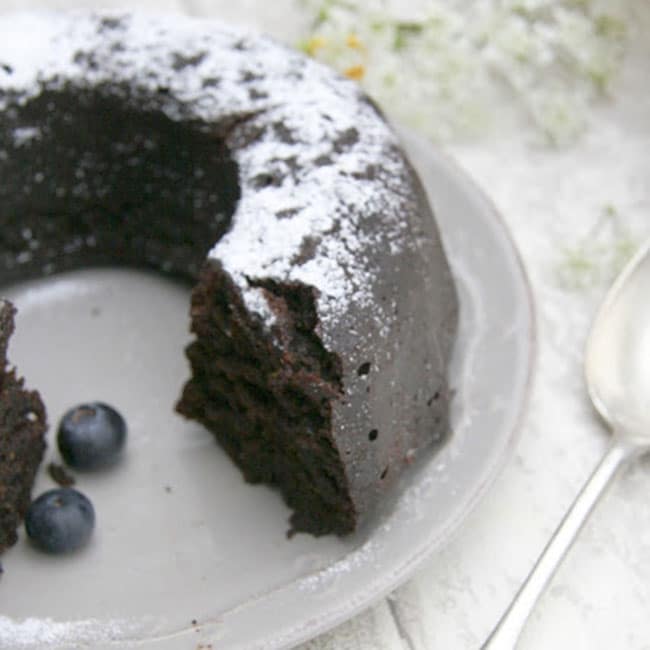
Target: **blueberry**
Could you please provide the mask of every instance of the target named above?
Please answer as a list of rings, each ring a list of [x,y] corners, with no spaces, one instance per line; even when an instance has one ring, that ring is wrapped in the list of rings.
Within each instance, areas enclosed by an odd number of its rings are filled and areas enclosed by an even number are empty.
[[[31,503],[25,518],[25,525],[27,534],[34,544],[42,550],[52,553],[66,553],[82,547],[88,540],[94,527],[95,521],[94,509],[88,498],[73,488],[56,488],[43,493]]]
[[[66,463],[79,470],[90,470],[105,467],[112,464],[119,458],[125,445],[127,428],[124,419],[114,408],[99,402],[94,402],[80,405],[68,411],[63,417],[59,426],[57,437],[58,447],[61,454]]]

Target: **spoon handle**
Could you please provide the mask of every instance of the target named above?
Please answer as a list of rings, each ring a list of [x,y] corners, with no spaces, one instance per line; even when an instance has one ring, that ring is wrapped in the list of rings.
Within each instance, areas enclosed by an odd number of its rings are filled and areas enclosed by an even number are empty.
[[[614,436],[610,447],[574,501],[515,597],[481,650],[514,650],[524,626],[533,608],[573,542],[599,498],[619,468],[634,455],[635,448]]]

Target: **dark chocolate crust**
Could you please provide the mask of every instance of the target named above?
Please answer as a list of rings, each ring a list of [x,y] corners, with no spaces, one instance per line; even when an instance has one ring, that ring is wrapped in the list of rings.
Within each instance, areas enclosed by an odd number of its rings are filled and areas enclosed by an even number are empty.
[[[250,480],[276,485],[293,511],[292,529],[316,534],[352,532],[371,515],[408,464],[440,443],[448,432],[447,365],[456,332],[457,303],[453,280],[427,199],[392,130],[355,84],[267,39],[209,23],[86,13],[48,18],[37,14],[15,20],[37,25],[45,39],[43,64],[24,63],[19,54],[4,62],[0,50],[0,280],[7,281],[96,264],[145,265],[190,279],[194,284],[191,313],[196,340],[187,351],[193,373],[178,404],[178,411],[205,424]]]
[[[42,459],[45,447],[44,435],[46,428],[46,420],[45,409],[38,393],[24,389],[23,379],[17,377],[15,369],[7,367],[6,351],[9,338],[13,331],[15,310],[9,302],[1,302],[0,307],[0,362],[2,369],[0,380],[0,554],[17,541],[17,528],[24,517],[31,500],[31,491],[35,475]]]

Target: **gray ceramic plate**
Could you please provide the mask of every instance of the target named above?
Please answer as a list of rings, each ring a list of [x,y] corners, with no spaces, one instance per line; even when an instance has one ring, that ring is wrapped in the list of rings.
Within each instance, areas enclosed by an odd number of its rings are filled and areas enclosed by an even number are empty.
[[[171,408],[188,372],[181,350],[187,340],[187,289],[154,275],[121,270],[84,271],[12,287],[9,294],[19,308],[18,330],[12,341],[11,356],[31,385],[40,387],[53,426],[66,408],[80,401],[98,399],[114,404],[124,413],[131,429],[127,456],[119,467],[99,475],[79,475],[77,486],[95,502],[98,525],[92,544],[78,555],[61,558],[44,557],[23,539],[3,557],[5,572],[0,583],[0,647],[13,649],[143,647],[150,649],[194,650],[202,644],[223,650],[238,648],[280,648],[305,640],[356,614],[403,581],[448,538],[495,477],[513,443],[527,393],[534,345],[532,306],[527,282],[512,242],[490,203],[451,162],[406,134],[406,143],[434,203],[459,287],[462,304],[461,332],[453,365],[454,405],[452,439],[439,454],[417,469],[401,487],[399,499],[367,533],[345,541],[301,535],[286,540],[288,510],[273,491],[245,484],[238,472],[201,428],[174,415]],[[35,493],[54,485],[42,469]],[[54,444],[50,444],[47,460],[56,459]]]

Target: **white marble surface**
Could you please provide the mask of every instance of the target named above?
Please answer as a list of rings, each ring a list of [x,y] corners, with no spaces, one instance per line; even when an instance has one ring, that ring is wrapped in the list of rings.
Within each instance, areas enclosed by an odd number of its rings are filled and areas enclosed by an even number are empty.
[[[523,124],[502,124],[497,132],[465,142],[448,142],[446,148],[495,202],[511,230],[529,272],[537,305],[539,340],[536,379],[518,447],[491,490],[449,543],[396,592],[361,615],[303,646],[304,650],[346,649],[476,650],[507,605],[569,504],[605,449],[607,437],[586,399],[582,376],[582,350],[592,316],[612,277],[608,266],[584,287],[572,287],[560,279],[567,248],[592,247],[595,239],[613,247],[615,235],[604,229],[594,234],[594,225],[609,206],[614,207],[620,223],[637,243],[650,234],[650,44],[646,36],[650,27],[649,5],[639,0],[634,31],[621,73],[616,80],[609,100],[591,110],[589,131],[578,142],[560,150],[536,145]],[[650,503],[650,461],[641,460],[615,484],[588,524],[526,628],[519,647],[529,650],[563,649],[572,650],[650,650]],[[63,0],[0,0],[0,8],[96,6],[142,7],[217,16],[235,22],[253,25],[292,43],[306,26],[295,1],[149,0],[86,2]]]

